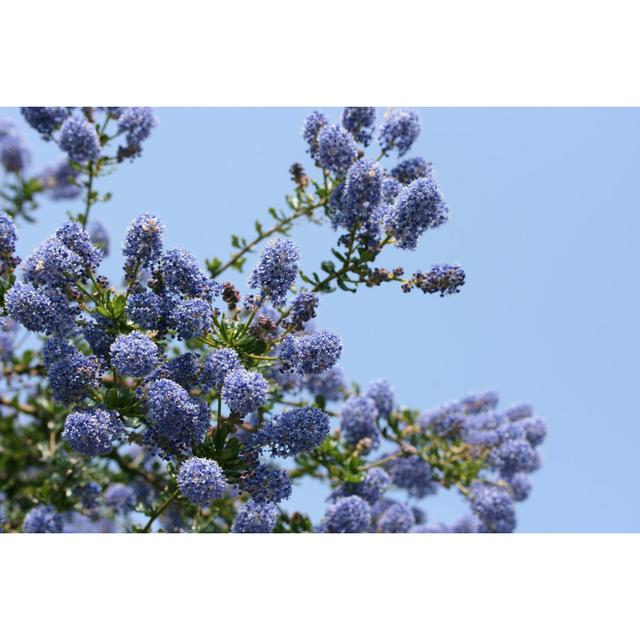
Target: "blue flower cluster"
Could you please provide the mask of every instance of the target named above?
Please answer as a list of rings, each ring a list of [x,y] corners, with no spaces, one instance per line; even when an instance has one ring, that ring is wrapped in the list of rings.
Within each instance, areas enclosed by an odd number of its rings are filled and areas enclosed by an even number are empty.
[[[157,126],[157,119],[154,114],[152,109],[148,107],[132,107],[121,110],[122,112],[118,119],[118,133],[125,133],[127,145],[131,152],[139,153],[141,143],[149,137],[154,127]]]
[[[147,214],[139,214],[127,228],[122,245],[122,253],[130,264],[135,264],[141,267],[149,267],[160,258],[163,246],[162,238],[164,231],[164,226],[157,217]]]
[[[61,127],[68,115],[68,109],[61,107],[22,107],[21,112],[27,123],[42,135],[45,140],[50,139],[53,133]]]
[[[380,443],[380,432],[378,428],[378,421],[379,413],[375,402],[371,398],[364,396],[353,396],[344,403],[341,413],[341,419],[340,426],[346,440],[350,444],[355,446],[364,439],[370,440],[370,448],[377,448]]]
[[[416,454],[405,456],[399,455],[387,463],[386,468],[394,485],[400,488],[406,489],[409,495],[419,498],[435,493],[437,486],[433,479],[432,469],[429,463]]]
[[[531,490],[529,475],[540,467],[541,463],[537,448],[544,440],[546,433],[546,425],[542,419],[533,416],[532,408],[528,405],[517,405],[501,413],[497,411],[499,397],[493,390],[470,395],[421,415],[420,426],[424,431],[436,433],[443,437],[461,441],[473,447],[477,453],[485,458],[488,469],[493,469],[497,475],[494,479],[485,477],[474,486],[470,499],[475,512],[487,531],[511,531],[515,526],[515,513],[512,502],[526,500]]]
[[[270,465],[258,463],[251,471],[248,475],[241,480],[240,485],[243,490],[250,494],[255,503],[277,503],[287,499],[291,495],[292,487],[291,482],[286,471]]]
[[[388,380],[382,379],[375,380],[370,383],[366,393],[367,397],[371,398],[374,402],[379,415],[386,418],[394,410],[394,392],[391,384]]]
[[[236,351],[230,348],[221,348],[215,350],[208,355],[203,365],[202,378],[202,383],[205,388],[210,388],[221,389],[228,374],[237,368],[241,366],[239,357]]]
[[[7,213],[0,211],[0,261],[3,262],[13,255],[17,239],[16,228],[14,221]]]
[[[465,283],[466,276],[464,270],[458,265],[440,264],[442,265],[434,265],[428,273],[424,274],[419,271],[414,274],[412,280],[407,284],[403,285],[403,290],[407,291],[413,286],[415,286],[424,292],[430,294],[439,293],[441,297],[458,293],[460,289]]]
[[[28,512],[24,520],[22,530],[26,533],[61,533],[63,526],[61,517],[52,506],[41,505],[35,507]]]
[[[353,135],[356,141],[366,146],[369,144],[372,139],[376,116],[375,108],[371,107],[347,107],[343,109],[342,118],[342,126]]]
[[[124,433],[124,426],[115,412],[96,407],[80,410],[69,414],[65,421],[62,437],[69,446],[81,453],[88,456],[105,455],[111,451],[115,442]]]
[[[302,292],[294,298],[291,304],[288,318],[283,321],[283,326],[298,331],[304,330],[306,323],[316,316],[316,311],[318,304],[318,297],[313,292]]]
[[[117,372],[123,375],[139,377],[147,375],[153,370],[157,363],[158,357],[158,349],[155,343],[147,336],[137,331],[128,334],[118,336],[111,345],[110,350],[111,361]]]
[[[363,499],[371,505],[373,505],[383,498],[382,497],[391,484],[391,479],[388,473],[382,467],[373,467],[367,471],[363,480],[357,483],[346,483],[338,487],[333,493],[331,497],[334,498],[355,495]]]
[[[31,162],[31,152],[26,141],[18,129],[13,122],[6,120],[0,120],[0,164],[7,173],[12,173],[19,174],[25,170]]]
[[[148,442],[160,445],[169,450],[187,448],[201,442],[210,426],[210,416],[208,406],[203,401],[193,398],[183,387],[169,379],[163,378],[150,383],[145,390],[146,402],[146,414],[152,425],[147,431],[145,435]]]
[[[48,368],[48,380],[55,400],[65,405],[79,401],[88,396],[91,390],[98,387],[99,381],[99,364],[96,357],[84,355],[73,347],[69,352],[54,360]]]
[[[428,229],[436,228],[448,220],[448,208],[436,183],[428,178],[418,178],[400,191],[385,221],[386,228],[393,234],[399,247],[405,249],[415,249],[422,234]]]
[[[402,185],[407,185],[419,178],[433,178],[432,171],[432,163],[428,162],[423,158],[419,156],[403,160],[390,171],[392,177],[399,181]]]
[[[482,529],[487,532],[502,533],[511,533],[516,525],[515,514],[512,496],[508,490],[499,486],[478,482],[473,485],[470,496],[471,505],[474,513],[480,521]]]
[[[7,314],[30,330],[52,334],[65,335],[72,330],[75,318],[79,311],[73,300],[67,297],[67,287],[83,280],[88,272],[97,267],[103,256],[102,251],[93,245],[90,236],[76,223],[70,222],[65,224],[52,236],[34,250],[24,263],[23,273],[26,284],[16,282],[6,295]]]
[[[65,120],[60,131],[60,148],[67,153],[72,160],[78,163],[92,162],[97,160],[100,156],[101,150],[100,140],[97,132],[95,126],[85,119],[75,116]]]
[[[241,507],[236,516],[231,529],[232,533],[271,533],[276,525],[277,515],[277,508],[275,504],[271,503],[257,503],[253,500],[249,500]]]
[[[335,226],[341,226],[349,229],[358,222],[365,224],[376,214],[376,209],[382,198],[383,173],[379,164],[363,157],[350,166],[347,173],[344,190],[339,192],[338,212],[334,218],[333,222]]]
[[[256,437],[256,444],[268,446],[273,457],[288,457],[297,455],[301,453],[310,451],[319,446],[329,433],[329,419],[326,413],[316,408],[296,408],[274,417],[261,428]]]
[[[379,138],[380,146],[387,152],[393,149],[397,149],[399,156],[403,156],[411,147],[420,134],[421,130],[420,116],[416,111],[400,109],[391,109],[385,113],[379,133]]]
[[[237,367],[228,374],[224,379],[222,390],[222,398],[231,411],[239,416],[243,416],[257,409],[266,403],[268,391],[268,383],[261,373],[253,371],[249,371],[242,367]]]
[[[43,185],[46,195],[51,199],[55,201],[59,200],[76,199],[82,192],[82,187],[78,183],[79,172],[70,164],[67,158],[66,157],[47,167],[40,173],[39,178]]]
[[[133,510],[136,505],[137,501],[136,493],[133,487],[122,483],[114,483],[106,489],[103,500],[104,505],[118,514],[125,514]]]
[[[395,503],[388,507],[377,520],[378,531],[384,533],[407,533],[415,525],[415,517],[412,510],[405,504]]]
[[[228,486],[222,470],[216,461],[197,457],[188,458],[181,466],[178,476],[178,485],[182,494],[192,503],[203,508],[207,508],[213,500],[221,498]]]
[[[404,109],[390,109],[385,114],[378,133],[381,154],[375,161],[364,157],[364,151],[358,148],[358,143],[367,146],[372,139],[375,122],[375,109],[370,107],[354,107],[343,110],[342,124],[332,123],[317,111],[307,117],[303,129],[303,137],[309,148],[310,153],[320,167],[334,176],[328,206],[328,214],[334,226],[357,231],[356,236],[360,242],[376,252],[393,237],[398,248],[415,249],[420,237],[426,230],[438,227],[449,219],[448,208],[434,177],[431,163],[419,156],[403,160],[389,171],[385,170],[378,161],[395,149],[400,157],[405,155],[420,134],[420,117],[416,111]],[[458,291],[453,282],[458,280],[461,273],[451,273],[452,283],[449,292]],[[434,272],[427,286],[433,287]]]
[[[286,336],[280,347],[279,355],[280,367],[282,371],[294,371],[301,375],[322,373],[336,364],[342,352],[342,339],[336,334],[327,330],[318,330],[308,334]]]
[[[329,505],[321,525],[322,530],[328,533],[361,533],[369,531],[372,520],[371,507],[366,501],[358,496],[353,495],[345,497],[339,498]]]
[[[4,319],[0,319],[0,362],[6,362],[10,361],[14,354],[15,341],[16,323],[10,319],[6,318]]]
[[[303,139],[307,143],[309,152],[312,158],[317,160],[319,148],[318,137],[319,133],[325,125],[329,124],[329,120],[322,113],[315,111],[308,116],[306,118],[303,124],[302,135]]]
[[[351,133],[342,126],[338,124],[326,124],[320,131],[317,138],[318,144],[318,159],[320,166],[329,171],[332,171],[338,174],[345,174],[350,166],[355,160],[357,156],[357,148],[356,143]]]
[[[265,297],[269,297],[276,306],[283,303],[289,289],[296,279],[299,254],[297,247],[289,238],[270,241],[266,246],[253,270],[249,279],[249,285],[253,288],[259,288]]]

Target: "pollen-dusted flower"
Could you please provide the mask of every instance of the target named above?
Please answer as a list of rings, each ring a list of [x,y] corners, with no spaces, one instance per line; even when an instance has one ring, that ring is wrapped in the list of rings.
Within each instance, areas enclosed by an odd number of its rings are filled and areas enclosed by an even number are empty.
[[[82,192],[82,188],[77,182],[79,172],[71,166],[66,156],[55,163],[47,167],[40,173],[39,178],[43,185],[45,196],[46,194],[53,201],[77,198]]]
[[[322,128],[328,124],[329,120],[321,112],[315,111],[306,117],[303,124],[302,135],[303,138],[308,145],[308,150],[312,158],[317,159],[318,153],[318,135]]]
[[[321,167],[339,174],[344,174],[355,160],[357,156],[357,147],[353,136],[342,126],[338,124],[328,124],[320,130],[318,137],[318,160]]]
[[[66,405],[84,398],[89,395],[90,389],[97,387],[99,380],[99,365],[97,359],[93,356],[87,356],[74,349],[71,353],[54,361],[48,369],[48,379],[55,400]]]
[[[148,214],[144,213],[137,216],[127,228],[123,242],[122,249],[123,255],[133,263],[137,263],[141,267],[149,268],[160,257],[162,250],[162,236],[165,228],[158,218]]]
[[[382,196],[382,181],[383,177],[382,170],[379,164],[363,157],[350,166],[347,174],[346,181],[340,204],[340,211],[334,219],[334,225],[349,228],[357,222],[365,222],[369,220],[380,201]]]
[[[275,306],[283,303],[290,287],[296,279],[299,256],[299,252],[294,242],[286,237],[268,242],[249,278],[249,286],[261,289],[262,294],[270,298]]]
[[[380,433],[377,426],[377,422],[379,414],[375,403],[372,399],[365,396],[353,396],[344,403],[341,414],[341,429],[348,443],[352,445],[358,444],[362,439],[367,438],[371,439],[373,449],[380,445]]]
[[[130,107],[124,109],[118,120],[118,133],[125,133],[128,147],[134,149],[139,148],[142,142],[148,138],[155,126],[157,126],[157,120],[151,107]]]

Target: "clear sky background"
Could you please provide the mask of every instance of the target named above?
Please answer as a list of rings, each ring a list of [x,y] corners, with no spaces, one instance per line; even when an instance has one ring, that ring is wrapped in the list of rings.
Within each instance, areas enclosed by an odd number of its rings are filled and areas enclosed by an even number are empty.
[[[518,505],[519,532],[640,531],[640,508],[637,491],[640,432],[637,416],[640,306],[638,302],[640,183],[640,109],[421,109],[423,132],[410,155],[420,154],[432,161],[451,210],[451,221],[442,228],[427,232],[415,253],[388,248],[380,259],[381,266],[403,266],[408,273],[435,263],[458,261],[466,269],[467,283],[459,295],[443,299],[416,292],[405,294],[392,285],[352,294],[340,292],[321,298],[318,325],[340,332],[345,342],[342,363],[351,379],[364,383],[380,376],[393,381],[399,403],[423,409],[457,398],[472,390],[497,389],[505,406],[527,400],[548,422],[550,433],[542,448],[544,467],[533,476],[534,489],[528,501]],[[186,247],[199,258],[228,255],[231,232],[251,238],[254,219],[267,220],[266,208],[280,205],[291,186],[287,168],[296,160],[312,168],[299,135],[302,120],[310,109],[158,109],[160,125],[146,144],[144,156],[100,182],[97,188],[115,193],[111,203],[95,206],[93,215],[109,228],[113,249],[103,268],[107,276],[120,277],[119,247],[126,224],[137,214],[146,210],[160,216],[167,225],[166,245]],[[336,237],[331,228],[300,224],[292,235],[301,248],[303,268],[308,272],[328,256]],[[47,203],[38,211],[39,224],[22,228],[19,249],[22,256],[62,222],[70,203]],[[464,510],[461,501],[451,494],[425,500],[431,521],[450,521]],[[296,491],[291,505],[319,517],[326,492],[309,483]],[[53,145],[44,143],[23,124],[38,167],[60,155]],[[0,115],[24,123],[17,109],[0,109]],[[329,117],[338,118],[338,109],[325,109]]]

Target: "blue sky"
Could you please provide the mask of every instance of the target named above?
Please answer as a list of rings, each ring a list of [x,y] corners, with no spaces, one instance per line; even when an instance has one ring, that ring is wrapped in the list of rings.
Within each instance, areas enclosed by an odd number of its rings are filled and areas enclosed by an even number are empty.
[[[423,134],[412,150],[432,161],[452,213],[450,223],[426,234],[415,253],[388,248],[379,261],[384,266],[402,265],[408,273],[438,262],[460,261],[468,276],[461,294],[444,299],[415,292],[406,295],[394,286],[326,296],[321,300],[318,324],[341,333],[345,346],[342,362],[351,379],[364,383],[379,376],[391,379],[401,404],[424,408],[458,398],[470,390],[498,389],[505,405],[528,400],[549,424],[550,434],[542,449],[545,467],[535,475],[532,497],[518,508],[520,532],[640,531],[636,459],[640,446],[640,431],[635,409],[640,344],[636,333],[640,318],[637,290],[640,195],[640,109],[562,109],[422,108]],[[297,159],[310,166],[298,134],[307,109],[158,109],[160,125],[146,145],[144,156],[101,182],[102,188],[115,193],[112,201],[93,210],[110,232],[114,249],[104,271],[115,278],[120,272],[118,249],[127,221],[144,210],[158,214],[167,225],[166,244],[188,248],[199,258],[228,255],[230,233],[250,236],[255,218],[266,219],[267,207],[281,205],[290,187],[288,168]],[[294,232],[306,271],[328,257],[335,235],[330,228],[302,224]],[[23,256],[63,220],[68,204],[46,204],[39,212],[39,225],[23,228],[19,248]],[[424,502],[432,521],[452,520],[463,508],[457,497],[442,495]],[[292,504],[319,516],[325,492],[312,485],[299,488]],[[33,147],[36,166],[58,156],[53,145],[41,142],[31,130],[25,132]],[[22,121],[17,109],[0,109],[0,116]],[[325,109],[329,116],[338,118],[338,109]]]

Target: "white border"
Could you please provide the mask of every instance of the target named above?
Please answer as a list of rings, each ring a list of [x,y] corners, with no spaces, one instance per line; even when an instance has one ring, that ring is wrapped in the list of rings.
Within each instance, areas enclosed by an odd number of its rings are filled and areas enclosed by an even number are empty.
[[[3,611],[3,636],[79,639],[221,637],[222,632],[238,638],[403,638],[418,637],[461,638],[614,638],[618,640],[637,637],[637,576],[640,571],[637,535],[351,535],[296,535],[244,536],[233,535],[7,535],[0,538],[0,553],[3,567],[0,594]]]
[[[183,0],[179,3],[120,0],[92,4],[85,0],[31,1],[3,5],[1,99],[5,106],[24,104],[150,104],[154,106],[325,105],[361,104],[386,105],[640,105],[638,3],[628,0],[535,0],[434,0],[354,1],[246,0],[230,3]]]

